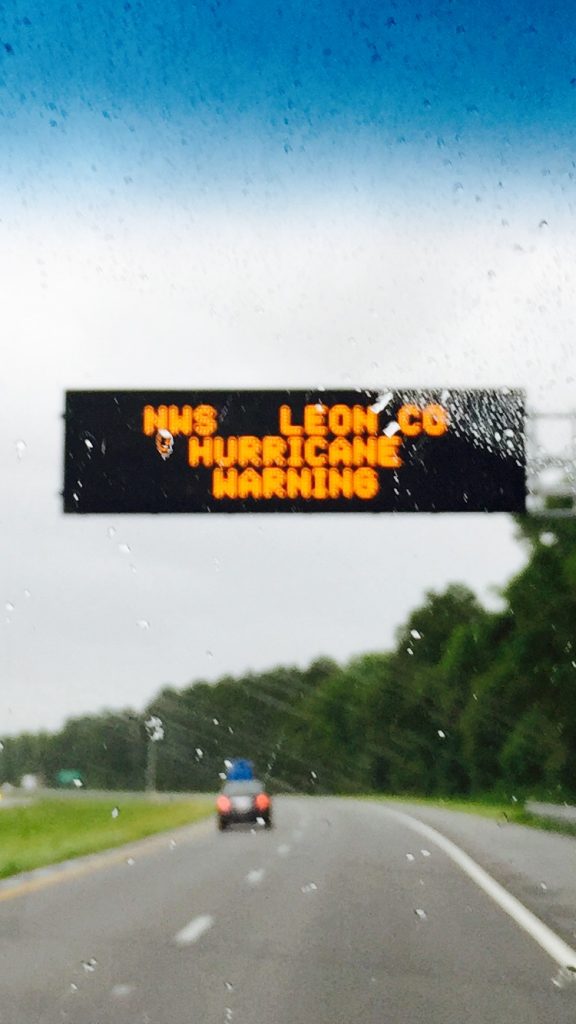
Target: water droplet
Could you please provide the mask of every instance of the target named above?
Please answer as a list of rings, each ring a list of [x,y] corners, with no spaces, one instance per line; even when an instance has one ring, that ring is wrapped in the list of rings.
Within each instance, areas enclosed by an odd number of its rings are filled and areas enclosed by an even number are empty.
[[[129,545],[125,543],[119,543],[118,548],[119,552],[123,554],[127,554],[131,553],[131,549]]]
[[[427,919],[427,915],[425,911],[421,908],[416,908],[414,912],[416,916],[419,920],[423,921]]]
[[[414,855],[411,853],[406,853],[406,858],[409,862],[413,862],[415,859]]]
[[[135,864],[135,859],[131,857],[128,857],[126,861],[127,865],[132,866]]]
[[[95,971],[98,965],[96,958],[91,958],[86,961],[82,961],[82,967],[86,973],[91,973]]]
[[[107,530],[107,536],[111,539],[115,536],[116,532],[116,528],[110,526]]]
[[[195,748],[195,752],[198,758],[200,759],[204,756],[203,751],[201,748]]]
[[[118,807],[114,807],[111,812],[111,816],[114,820],[118,817],[120,812]]]
[[[171,850],[174,850],[176,848],[177,844],[175,840],[173,839],[172,838],[169,842],[169,846]]]
[[[75,992],[79,991],[78,990],[78,987],[74,982],[70,983],[70,991]]]
[[[512,795],[511,800],[512,798],[512,802],[516,803],[518,802],[518,798],[514,795]]]
[[[94,444],[93,443],[90,439],[86,438],[85,437],[84,442],[84,443],[87,449],[90,451],[94,448]]]
[[[410,634],[412,638],[418,640],[422,638],[422,635],[418,630],[414,629],[410,629]]]
[[[413,656],[414,652],[412,648],[408,647],[406,650],[407,654],[411,656]]]
[[[259,824],[262,828],[265,824],[265,820],[263,817],[259,816],[256,819],[258,826]]]
[[[390,437],[397,433],[400,429],[399,424],[395,421],[391,421],[385,428],[383,431],[383,435]]]
[[[318,887],[315,882],[309,882],[301,887],[302,893],[307,894],[317,891]]]
[[[213,723],[215,726],[219,726],[219,721],[217,718],[213,718]]]
[[[316,772],[315,771],[311,771],[310,773],[311,777],[315,780],[317,780],[318,777]]]
[[[230,992],[233,991],[233,985],[228,981],[224,982],[226,990]]]
[[[227,1007],[225,1010],[225,1020],[226,1022],[230,1022],[232,1020],[233,1016],[233,1012],[231,1008]]]
[[[150,624],[148,620],[144,619],[140,619],[136,623],[138,627],[139,628],[144,631],[149,629],[150,628]]]
[[[5,610],[9,613],[13,612],[15,610],[15,606],[12,602],[8,601],[7,601],[5,605]]]
[[[23,592],[24,597],[28,600],[31,596],[31,594],[30,590],[26,589]]]
[[[214,657],[213,653],[211,650],[207,649],[206,652],[207,657],[212,658]]]
[[[429,850],[425,849],[421,849],[421,851],[420,851],[423,857],[430,857],[431,855]]]
[[[393,391],[389,391],[383,393],[379,395],[377,399],[370,408],[374,413],[378,413],[384,410],[393,397]]]
[[[546,546],[552,546],[557,543],[557,538],[555,534],[551,531],[543,531],[539,536],[540,543]]]
[[[20,439],[15,442],[16,453],[18,461],[21,461],[25,454],[27,450],[27,446],[26,442]]]
[[[576,967],[568,966],[559,967],[558,973],[552,979],[552,983],[558,988],[562,989],[576,981]]]
[[[437,733],[439,738],[444,739],[446,738],[446,735],[444,731],[440,729],[436,731],[438,732]]]
[[[542,881],[541,883],[540,881],[540,887],[542,891],[547,891],[548,888],[546,883]]]

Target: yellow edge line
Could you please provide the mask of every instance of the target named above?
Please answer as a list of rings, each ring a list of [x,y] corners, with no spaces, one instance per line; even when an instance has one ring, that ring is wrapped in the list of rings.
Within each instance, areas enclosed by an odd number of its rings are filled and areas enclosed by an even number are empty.
[[[38,871],[53,868],[53,873],[39,878],[33,878],[0,890],[0,902],[5,902],[71,880],[91,874],[105,867],[126,861],[131,852],[148,854],[166,843],[170,836],[177,834],[179,830],[171,830],[162,834],[152,836],[137,842],[137,847],[133,842],[112,850],[84,855],[91,858],[90,862],[75,864],[62,868],[62,862],[33,869]],[[188,837],[187,841],[201,838],[208,829],[208,821],[201,821],[183,827],[183,829],[195,829],[194,835]]]

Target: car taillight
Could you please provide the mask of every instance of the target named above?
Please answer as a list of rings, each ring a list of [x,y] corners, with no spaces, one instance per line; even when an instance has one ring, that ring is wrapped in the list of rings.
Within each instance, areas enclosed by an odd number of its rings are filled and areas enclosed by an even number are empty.
[[[225,796],[221,795],[217,799],[216,804],[217,810],[222,813],[228,813],[231,809],[231,802],[229,798]]]
[[[267,810],[270,806],[270,798],[266,794],[262,793],[256,796],[255,801],[256,808],[261,811]]]

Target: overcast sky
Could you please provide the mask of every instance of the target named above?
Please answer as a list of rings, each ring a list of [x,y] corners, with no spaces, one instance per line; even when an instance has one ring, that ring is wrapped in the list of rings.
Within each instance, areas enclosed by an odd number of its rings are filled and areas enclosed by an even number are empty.
[[[576,406],[574,173],[575,76],[573,20],[530,4],[463,3],[381,4],[309,3],[117,4],[14,2],[1,32],[0,187],[2,346],[0,733],[59,726],[66,717],[110,707],[143,707],[160,686],[290,662],[304,665],[322,653],[339,659],[391,645],[396,628],[428,589],[465,581],[487,603],[526,559],[508,516],[64,516],[61,510],[64,390],[71,388],[525,386],[531,407],[552,411]]]

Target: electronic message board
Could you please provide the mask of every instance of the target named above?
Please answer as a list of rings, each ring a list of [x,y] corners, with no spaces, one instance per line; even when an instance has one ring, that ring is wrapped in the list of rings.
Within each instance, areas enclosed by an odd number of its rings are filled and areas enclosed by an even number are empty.
[[[400,512],[524,512],[525,505],[524,400],[519,390],[391,389],[382,390],[120,391],[70,391],[66,393],[64,511],[70,513]]]

